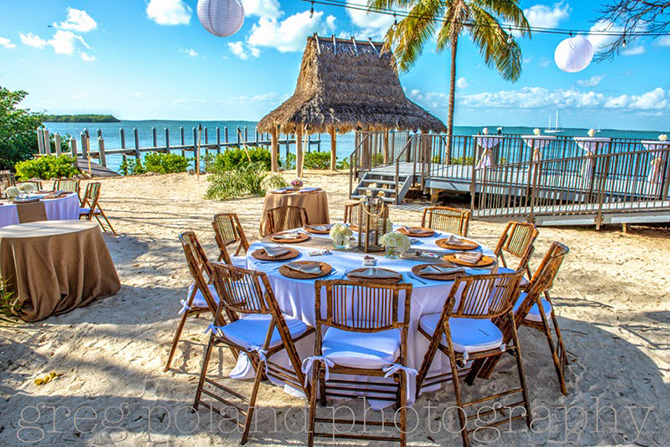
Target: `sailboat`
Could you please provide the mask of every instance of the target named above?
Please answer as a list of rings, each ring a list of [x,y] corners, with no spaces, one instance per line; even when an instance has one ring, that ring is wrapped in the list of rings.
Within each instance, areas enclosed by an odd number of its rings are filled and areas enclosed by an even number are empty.
[[[545,131],[545,133],[553,134],[554,133],[561,133],[563,132],[562,123],[560,119],[559,112],[557,109],[556,114],[555,122],[555,126],[552,130],[551,124],[552,118],[550,114],[549,118],[549,122],[548,127]]]

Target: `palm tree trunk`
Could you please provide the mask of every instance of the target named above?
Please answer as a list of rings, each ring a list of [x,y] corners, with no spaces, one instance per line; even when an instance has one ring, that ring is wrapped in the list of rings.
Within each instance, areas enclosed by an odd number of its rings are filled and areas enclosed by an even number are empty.
[[[447,134],[446,161],[447,165],[451,163],[451,154],[453,135],[454,109],[455,105],[456,74],[456,61],[458,38],[457,33],[451,40],[451,50],[450,85],[449,99],[447,123]]]

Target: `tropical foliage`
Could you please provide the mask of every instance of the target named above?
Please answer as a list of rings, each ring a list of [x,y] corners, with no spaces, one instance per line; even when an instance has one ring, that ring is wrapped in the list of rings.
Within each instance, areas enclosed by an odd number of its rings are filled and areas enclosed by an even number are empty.
[[[26,91],[12,91],[0,86],[0,169],[13,169],[16,163],[22,161],[30,159],[32,155],[38,152],[36,129],[42,125],[43,114],[31,112],[27,109],[18,108],[19,104],[24,100],[27,95]]]
[[[42,179],[65,178],[70,178],[80,173],[79,169],[74,166],[75,159],[67,155],[61,155],[59,156],[45,156],[20,162],[15,165],[16,172],[16,176],[19,180]]]
[[[270,173],[263,162],[256,162],[249,164],[243,164],[234,169],[229,170],[218,168],[211,172],[208,178],[210,184],[205,196],[206,199],[213,199],[226,200],[248,196],[263,197],[267,190],[287,186],[287,182],[281,175]]]

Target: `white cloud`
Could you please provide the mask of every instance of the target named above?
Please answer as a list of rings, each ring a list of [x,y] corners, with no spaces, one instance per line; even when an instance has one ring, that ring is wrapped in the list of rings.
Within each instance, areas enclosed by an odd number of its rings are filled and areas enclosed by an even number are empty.
[[[551,60],[543,57],[540,61],[538,65],[542,68],[545,68],[549,66],[551,62]]]
[[[67,19],[59,24],[54,24],[55,27],[65,30],[68,30],[85,33],[97,29],[97,22],[85,11],[72,8],[67,8],[68,16],[67,14]]]
[[[457,95],[457,103],[464,108],[485,109],[533,110],[537,109],[552,110],[559,108],[597,109],[601,108],[640,112],[665,110],[670,108],[670,90],[666,90],[660,87],[640,95],[631,95],[609,96],[599,92],[589,91],[581,91],[574,89],[549,89],[541,87],[525,87],[518,90],[488,92],[466,95]],[[435,110],[444,110],[448,104],[448,94],[431,92],[424,93],[418,90],[412,90],[409,96],[420,104]]]
[[[468,87],[469,85],[465,77],[462,77],[458,79],[456,83],[456,87],[459,89],[464,89]]]
[[[248,60],[252,55],[250,50],[246,44],[242,41],[238,41],[236,42],[229,42],[228,47],[233,54],[239,58],[243,60]]]
[[[640,55],[646,53],[646,48],[642,45],[637,45],[635,46],[629,46],[621,51],[621,55],[627,56]]]
[[[357,9],[347,8],[347,12],[353,25],[358,28],[357,37],[365,39],[369,37],[376,40],[382,40],[386,32],[393,24],[395,19],[392,15],[373,13],[366,11]],[[347,0],[348,5],[355,5],[359,6],[365,2],[358,0]]]
[[[182,0],[149,0],[146,11],[149,18],[156,23],[160,25],[186,25],[190,23],[192,9]]]
[[[7,48],[14,48],[16,45],[10,41],[10,39],[2,37],[0,37],[0,46]]]
[[[97,60],[95,56],[89,54],[84,52],[81,52],[80,55],[81,59],[86,62],[92,62]]]
[[[191,57],[195,57],[199,56],[199,53],[193,49],[186,49],[181,51],[183,52],[183,53]]]
[[[599,21],[590,28],[590,33],[586,36],[592,44],[595,52],[600,51],[617,40],[617,36],[596,34],[599,32],[619,33],[623,32],[623,27],[614,24],[611,22],[602,20]]]
[[[245,16],[257,16],[263,18],[269,18],[278,19],[283,13],[280,8],[280,3],[276,0],[242,0]]]
[[[44,48],[49,42],[32,33],[23,34],[25,33],[21,33],[19,34],[22,44],[36,48]]]
[[[578,85],[586,87],[594,87],[600,84],[600,83],[606,75],[595,75],[587,79],[578,80],[577,83]]]
[[[324,21],[323,12],[315,12],[311,19],[309,11],[305,11],[288,17],[284,20],[280,21],[268,18],[260,18],[259,22],[253,25],[251,32],[247,40],[248,45],[252,48],[266,47],[267,48],[274,48],[281,52],[293,52],[302,51],[306,43],[306,37],[315,33],[329,33],[335,31],[335,16],[327,16]]]
[[[662,36],[657,39],[656,40],[655,44],[658,46],[666,47],[670,47],[670,36]]]
[[[535,27],[556,28],[561,21],[565,20],[569,17],[571,10],[570,6],[566,2],[562,1],[549,6],[540,4],[529,7],[531,8],[524,9],[524,13],[531,27]]]
[[[94,61],[95,57],[83,51],[82,48],[91,49],[91,48],[82,37],[67,30],[58,30],[50,40],[46,40],[32,33],[25,34],[21,33],[20,36],[22,43],[28,46],[41,49],[51,45],[55,53],[69,56],[78,55],[83,61]]]

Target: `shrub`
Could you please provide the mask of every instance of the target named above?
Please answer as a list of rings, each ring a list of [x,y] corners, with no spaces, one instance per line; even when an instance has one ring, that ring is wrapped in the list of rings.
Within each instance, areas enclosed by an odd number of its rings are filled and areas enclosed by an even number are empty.
[[[145,172],[154,172],[160,174],[162,174],[186,172],[188,167],[189,159],[181,155],[169,153],[158,153],[156,152],[147,154],[144,163],[144,168]]]
[[[325,170],[330,169],[330,152],[310,152],[305,154],[304,167],[306,169],[310,169]]]
[[[232,170],[241,166],[245,166],[254,163],[262,162],[266,170],[271,170],[271,154],[269,149],[261,147],[247,147],[249,157],[243,148],[230,148],[219,154],[211,164],[210,171]],[[252,161],[248,161],[250,157]]]
[[[119,170],[121,174],[125,176],[130,175],[137,175],[142,174],[146,172],[146,170],[142,164],[141,160],[130,158],[132,159],[125,158],[120,165]]]
[[[21,305],[17,296],[7,290],[7,282],[0,277],[0,320],[9,323],[16,323],[17,321],[16,317],[21,309]]]
[[[28,160],[39,150],[35,130],[42,125],[43,115],[38,113],[33,113],[26,109],[21,109],[17,107],[28,94],[24,91],[10,91],[4,87],[0,87],[0,169],[12,169],[17,162]]]
[[[17,163],[15,167],[16,171],[16,175],[19,180],[27,180],[35,178],[43,179],[64,178],[70,178],[76,175],[80,172],[74,165],[75,160],[72,157],[65,155],[59,156],[44,156],[29,160]]]
[[[271,174],[266,168],[263,162],[257,162],[230,170],[218,169],[211,173],[207,180],[211,182],[205,196],[206,199],[213,199],[226,200],[249,195],[260,197],[264,196],[267,190],[287,186],[286,180],[280,174]]]

